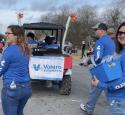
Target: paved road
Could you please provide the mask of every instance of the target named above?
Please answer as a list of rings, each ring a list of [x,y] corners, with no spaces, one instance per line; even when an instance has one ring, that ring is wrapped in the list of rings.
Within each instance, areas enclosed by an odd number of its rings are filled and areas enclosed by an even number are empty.
[[[80,110],[79,106],[81,102],[86,102],[88,93],[90,88],[90,84],[89,79],[90,78],[89,74],[88,69],[84,67],[80,67],[78,64],[78,62],[74,62],[72,80],[72,92],[70,96],[63,96],[58,93],[58,89],[55,85],[53,88],[45,88],[42,82],[36,82],[32,84],[33,90],[33,95],[31,99],[28,102],[25,108],[25,115],[86,115]],[[106,106],[105,98],[104,94],[102,94],[97,104],[94,115],[104,115]],[[1,103],[0,106],[0,115],[4,115],[2,113]],[[0,83],[0,90],[2,86],[1,80]]]

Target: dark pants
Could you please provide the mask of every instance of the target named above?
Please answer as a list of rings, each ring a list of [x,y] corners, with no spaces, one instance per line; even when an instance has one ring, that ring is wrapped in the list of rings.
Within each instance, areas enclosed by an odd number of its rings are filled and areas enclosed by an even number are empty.
[[[2,104],[4,115],[24,115],[23,112],[24,107],[30,97],[31,97],[32,93],[31,87],[30,83],[23,83],[19,84],[16,84],[16,88],[15,89],[11,89],[8,83],[8,85],[3,85],[2,94],[1,99],[2,97]]]

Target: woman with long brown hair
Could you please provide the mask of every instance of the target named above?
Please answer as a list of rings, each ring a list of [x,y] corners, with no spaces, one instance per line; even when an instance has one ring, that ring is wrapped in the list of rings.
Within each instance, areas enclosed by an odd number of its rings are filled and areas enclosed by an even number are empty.
[[[30,81],[29,70],[29,65],[30,53],[31,55],[30,50],[28,46],[25,41],[24,32],[23,28],[17,25],[12,25],[8,26],[6,33],[5,32],[7,39],[7,48],[4,50],[2,58],[0,64],[0,75],[3,75],[3,85],[2,94],[1,99],[2,97],[2,103],[3,111],[4,115],[24,115],[23,112],[24,107],[28,100],[31,96],[32,92]]]
[[[95,80],[92,80],[92,84],[95,86],[99,87],[100,88],[107,89],[107,93],[108,103],[109,107],[108,105],[108,110],[107,115],[125,115],[125,22],[123,22],[118,28],[116,35],[116,36],[115,40],[117,49],[116,51],[118,55],[119,53],[120,57],[119,56],[120,61],[122,70],[122,74],[123,76],[118,79],[108,82],[105,83],[95,78]]]

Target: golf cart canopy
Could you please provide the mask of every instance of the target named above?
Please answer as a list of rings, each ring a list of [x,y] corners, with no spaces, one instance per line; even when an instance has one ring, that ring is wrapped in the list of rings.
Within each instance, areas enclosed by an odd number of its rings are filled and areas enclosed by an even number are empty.
[[[57,24],[42,22],[38,22],[40,23],[27,23],[23,24],[24,29],[37,30],[64,30],[65,28],[61,25],[57,25]]]
[[[59,53],[63,52],[61,51],[62,49],[62,43],[64,31],[65,30],[64,26],[56,24],[43,22],[39,22],[37,23],[24,23],[23,26],[24,30],[28,31],[31,30],[37,30],[34,32],[38,31],[36,32],[42,33],[42,32],[44,33],[48,36],[54,36],[55,38],[54,43],[55,41],[55,45],[56,43],[59,47],[57,50],[55,49],[50,50],[52,49],[46,49],[46,51],[44,53],[51,53],[55,52]],[[43,45],[39,46],[41,45],[38,45],[37,48],[35,48],[34,47],[33,54],[36,55],[35,53],[37,52],[36,50],[38,49],[39,51],[37,54],[38,55],[39,54],[41,54],[39,55],[44,54],[39,52],[41,51],[40,50],[45,49],[41,47]],[[38,44],[43,44],[45,43],[39,41]],[[48,34],[49,32],[49,35],[46,34]]]

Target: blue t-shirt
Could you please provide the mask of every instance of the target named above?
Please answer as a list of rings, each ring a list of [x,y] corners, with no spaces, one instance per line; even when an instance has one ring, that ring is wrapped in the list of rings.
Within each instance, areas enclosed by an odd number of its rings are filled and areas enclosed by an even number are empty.
[[[4,75],[3,76],[3,82],[6,83],[11,83],[12,81],[19,82],[26,82],[30,80],[29,71],[29,57],[23,54],[23,52],[22,52],[20,47],[16,45],[11,45],[9,46],[4,50],[2,58],[0,64],[0,76]]]
[[[37,44],[38,42],[37,41],[32,39],[28,39],[27,42],[27,44]]]
[[[49,45],[45,45],[44,47],[48,49],[58,49],[60,47],[56,44],[51,44]]]
[[[96,41],[94,48],[94,60],[96,64],[99,64],[102,60],[103,58],[109,55],[113,55],[115,53],[116,47],[114,41],[109,37],[111,36],[106,35],[102,36],[101,38],[98,38],[100,39]],[[91,64],[92,63],[90,59],[88,63]]]
[[[123,77],[120,78],[113,81],[111,81],[107,83],[99,82],[98,87],[103,89],[107,89],[107,96],[108,98],[119,99],[125,99],[125,51],[124,49],[121,53],[120,59],[122,71],[123,73]]]

